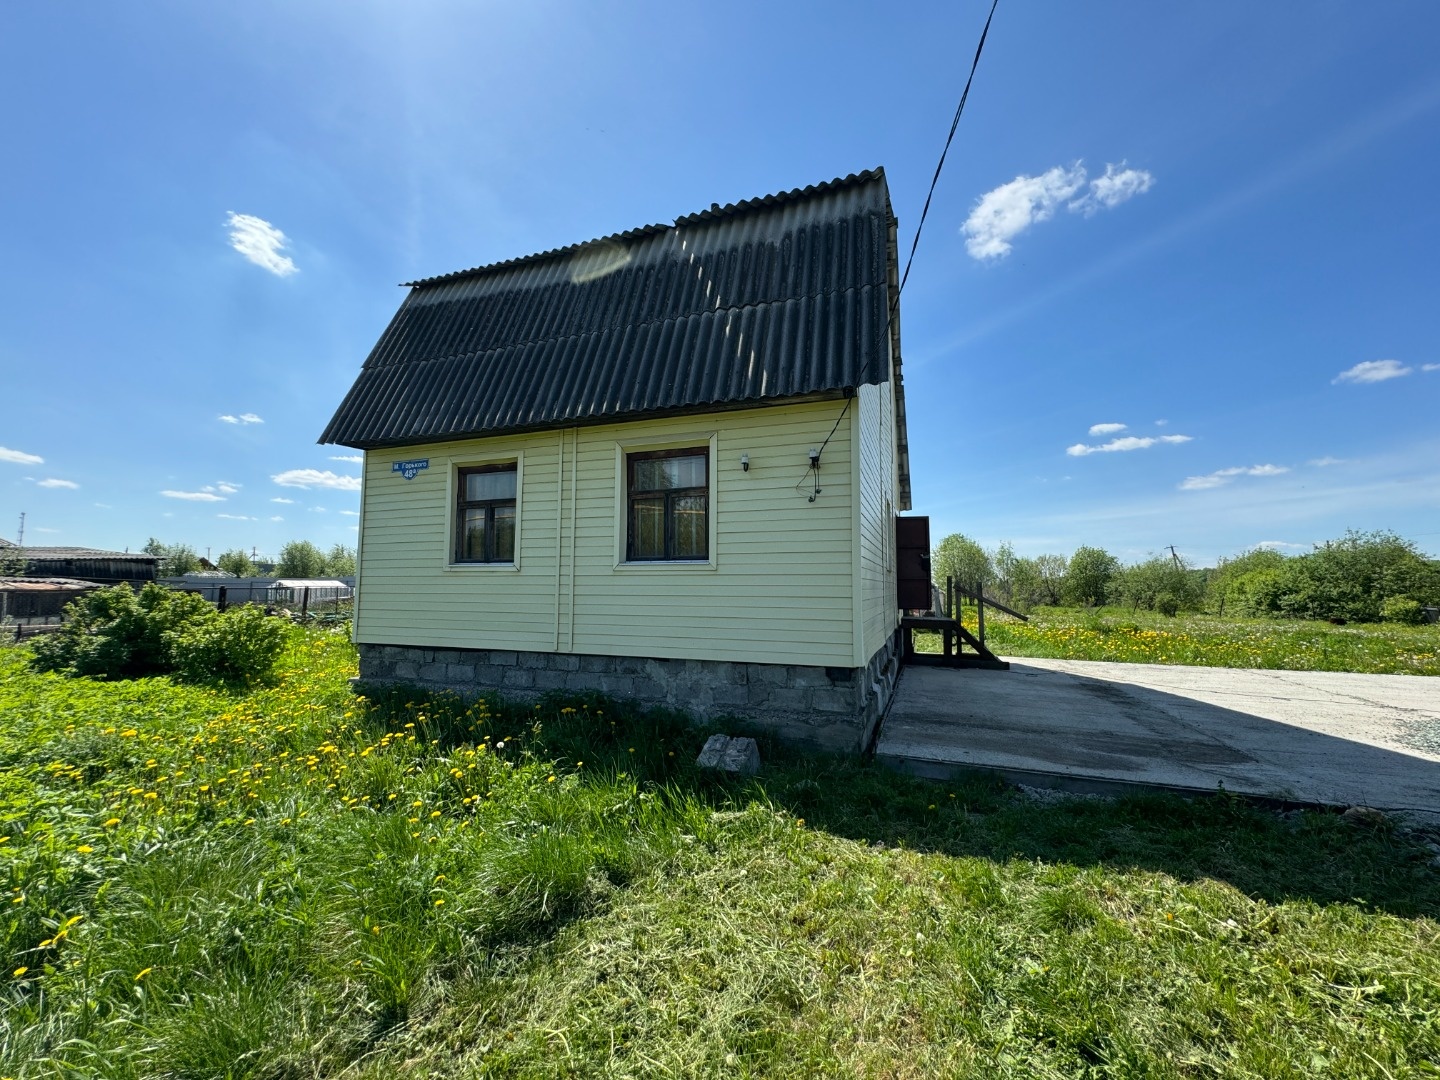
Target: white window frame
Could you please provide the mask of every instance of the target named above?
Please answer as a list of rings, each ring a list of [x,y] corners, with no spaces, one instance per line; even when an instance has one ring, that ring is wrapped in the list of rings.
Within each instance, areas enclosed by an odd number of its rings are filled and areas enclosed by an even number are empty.
[[[524,470],[523,451],[513,451],[453,455],[446,460],[447,478],[446,485],[445,546],[442,552],[441,569],[446,572],[470,573],[501,572],[517,572],[521,569],[524,529],[523,503],[524,483]],[[461,469],[511,463],[516,465],[515,545],[513,562],[456,562],[455,555],[457,506],[459,490],[459,476]]]
[[[697,571],[713,571],[719,568],[717,536],[718,505],[717,492],[717,478],[719,459],[719,437],[717,431],[676,435],[632,437],[615,442],[615,463],[614,572],[652,571],[658,573]],[[708,558],[704,560],[658,560],[626,561],[629,498],[627,454],[682,449],[702,446],[707,447],[707,544]]]

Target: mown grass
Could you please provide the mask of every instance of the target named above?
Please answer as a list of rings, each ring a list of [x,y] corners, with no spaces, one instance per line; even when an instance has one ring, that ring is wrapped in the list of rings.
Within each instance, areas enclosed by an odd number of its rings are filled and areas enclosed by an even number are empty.
[[[1440,878],[1415,836],[1314,812],[1279,815],[1227,799],[1030,800],[982,775],[949,787],[905,779],[851,760],[809,758],[766,743],[761,777],[732,782],[697,773],[690,764],[704,735],[671,714],[637,714],[598,699],[553,701],[531,708],[399,695],[359,702],[346,687],[354,651],[335,635],[297,632],[277,685],[245,693],[177,686],[164,679],[108,684],[29,674],[19,650],[0,650],[0,852],[6,883],[0,1075],[99,1077],[823,1076],[1426,1076],[1440,1053]]]
[[[1085,609],[1039,608],[1026,624],[1002,615],[987,615],[987,644],[1002,656],[1293,670],[1428,675],[1440,675],[1440,626],[1356,625],[1337,626],[1315,621],[1224,618],[1200,613],[1172,617],[1120,608]],[[937,635],[917,635],[921,649],[940,651]],[[977,625],[974,608],[967,608],[964,622],[973,631]]]

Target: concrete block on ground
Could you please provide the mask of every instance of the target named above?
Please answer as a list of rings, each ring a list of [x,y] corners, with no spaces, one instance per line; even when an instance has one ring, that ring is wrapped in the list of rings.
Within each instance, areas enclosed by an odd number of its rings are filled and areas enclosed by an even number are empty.
[[[732,737],[721,735],[713,735],[707,741],[697,759],[697,766],[722,771],[736,775],[753,775],[758,772],[760,765],[758,747],[754,739],[746,737]]]

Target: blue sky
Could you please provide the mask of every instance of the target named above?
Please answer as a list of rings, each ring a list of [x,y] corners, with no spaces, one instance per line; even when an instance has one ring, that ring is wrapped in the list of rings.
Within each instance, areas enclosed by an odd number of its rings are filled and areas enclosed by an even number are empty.
[[[7,4],[0,14],[0,90],[7,104],[0,335],[0,534],[12,538],[24,510],[27,543],[137,548],[151,535],[211,550],[354,541],[359,465],[315,440],[402,297],[398,282],[558,246],[883,164],[907,247],[987,9],[980,4],[862,4],[330,3]],[[1440,67],[1440,7],[1428,2],[1187,5],[1002,1],[901,305],[916,513],[929,513],[935,538],[956,530],[1030,554],[1096,543],[1132,560],[1171,544],[1200,563],[1265,542],[1293,552],[1349,529],[1390,528],[1440,551]]]

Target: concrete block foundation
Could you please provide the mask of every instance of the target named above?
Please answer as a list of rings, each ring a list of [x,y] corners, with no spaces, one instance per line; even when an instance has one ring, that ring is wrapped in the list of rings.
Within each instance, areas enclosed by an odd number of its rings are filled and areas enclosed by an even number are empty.
[[[454,691],[470,697],[493,693],[512,700],[531,701],[548,692],[596,692],[641,706],[673,708],[703,722],[735,717],[770,731],[787,741],[838,752],[863,752],[869,748],[894,690],[900,667],[899,630],[862,668],[488,650],[361,643],[358,687],[403,684]]]

